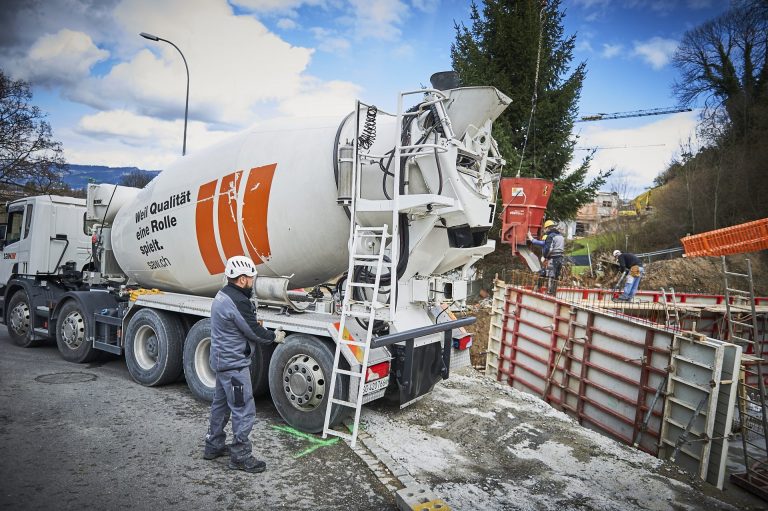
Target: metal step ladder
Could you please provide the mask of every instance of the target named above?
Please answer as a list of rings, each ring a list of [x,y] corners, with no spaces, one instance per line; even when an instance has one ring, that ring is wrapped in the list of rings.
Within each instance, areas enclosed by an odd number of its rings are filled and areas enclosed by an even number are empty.
[[[661,290],[664,301],[665,317],[666,315],[665,328],[681,329],[681,325],[677,301],[674,288],[670,288],[671,301],[668,300],[666,290],[662,286]]]
[[[404,172],[403,162],[409,158],[430,154],[446,152],[447,148],[435,142],[414,144],[402,138],[402,130],[396,128],[392,153],[393,170],[392,197],[387,199],[363,197],[361,192],[362,172],[365,163],[379,163],[390,156],[372,154],[369,150],[375,138],[375,129],[370,130],[371,121],[378,115],[391,115],[358,101],[355,112],[355,134],[351,143],[353,147],[351,190],[349,205],[350,228],[348,272],[335,353],[329,398],[324,421],[323,436],[332,435],[344,438],[354,447],[356,442],[371,340],[376,319],[394,322],[398,288],[397,275],[400,247],[400,215],[456,205],[454,199],[434,194],[409,194],[406,185],[402,194],[399,186]],[[395,126],[399,128],[421,114],[421,110],[404,110],[404,97],[431,93],[434,98],[421,106],[434,108],[446,139],[452,138],[453,134],[444,104],[449,98],[441,92],[434,90],[417,90],[399,94]],[[355,412],[351,434],[331,429],[329,425],[334,405],[352,408]],[[346,339],[345,327],[349,318],[367,321],[365,340]],[[348,348],[358,353],[361,348],[364,354],[358,370],[347,370],[340,367],[343,357],[342,350]],[[348,376],[351,397],[347,400],[335,398],[337,375]],[[355,269],[361,266],[375,269],[374,282],[355,282]],[[383,268],[389,270],[390,282],[385,302],[378,301]],[[365,218],[371,218],[371,213],[387,213],[391,223],[382,225],[371,225]],[[361,289],[364,300],[354,300],[354,289]],[[362,112],[365,112],[365,123],[368,127],[361,130]],[[339,162],[346,161],[339,152]],[[384,257],[388,251],[388,261]]]
[[[741,360],[749,358],[754,361],[755,371],[750,371],[742,364],[743,379],[740,379],[737,395],[737,405],[745,469],[745,473],[730,475],[733,482],[759,494],[768,491],[768,474],[764,465],[768,459],[768,411],[763,366],[763,346],[759,341],[753,277],[750,259],[746,259],[747,274],[732,272],[728,268],[725,256],[721,256],[725,288],[726,316],[727,323],[723,333],[723,339],[741,346],[745,354]],[[739,289],[737,282],[748,289]]]
[[[387,224],[381,227],[370,227],[356,226],[350,251],[349,266],[339,328],[339,336],[336,346],[328,403],[326,410],[323,432],[324,439],[328,434],[343,438],[355,446],[357,436],[370,350],[370,343],[373,337],[373,331],[378,311],[387,306],[378,300],[382,271],[388,265],[384,260],[387,239],[390,237]],[[354,409],[354,419],[351,434],[331,429],[330,422],[333,405],[337,405]],[[365,340],[354,340],[345,334],[346,324],[349,318],[359,318],[367,322]],[[335,389],[338,375],[347,376],[350,380],[350,395],[347,400],[335,398]],[[374,265],[376,269],[373,283],[354,280],[356,266],[370,267]],[[344,369],[341,366],[344,356],[342,352],[346,346],[350,349],[359,362],[358,368]],[[354,251],[365,242],[374,240],[379,242],[378,254],[359,254]],[[362,300],[354,300],[355,288],[361,289]],[[362,360],[359,359],[362,350]]]

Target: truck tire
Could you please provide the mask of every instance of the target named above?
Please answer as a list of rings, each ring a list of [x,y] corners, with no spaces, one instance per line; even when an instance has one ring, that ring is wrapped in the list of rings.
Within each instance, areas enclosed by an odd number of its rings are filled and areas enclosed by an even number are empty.
[[[183,359],[184,373],[188,386],[195,397],[206,402],[212,402],[215,390],[215,372],[211,369],[209,360],[210,354],[211,330],[209,317],[200,320],[191,327],[184,342]],[[266,394],[268,390],[269,372],[269,361],[274,349],[274,344],[264,345],[255,345],[255,349],[252,355],[251,372],[253,395],[258,397]]]
[[[34,339],[35,336],[32,330],[30,305],[27,294],[24,290],[20,289],[12,295],[7,309],[8,313],[7,328],[9,335],[16,345],[26,348],[39,346],[43,341]]]
[[[69,362],[80,363],[93,362],[101,353],[93,347],[93,343],[89,339],[88,322],[78,302],[74,300],[68,300],[59,310],[56,327],[56,338],[58,349],[62,357]]]
[[[191,327],[185,339],[183,351],[183,371],[188,386],[193,395],[198,399],[207,402],[212,402],[215,390],[215,372],[211,369],[209,360],[211,337],[210,318],[205,318],[200,320]]]
[[[133,379],[140,384],[147,386],[154,386],[161,385],[175,381],[180,375],[182,371],[183,326],[179,318],[175,315],[167,312],[150,309],[141,309],[129,321],[125,336],[125,355],[127,367]]]
[[[272,399],[278,412],[284,420],[294,428],[309,433],[320,433],[323,428],[333,366],[334,354],[326,343],[313,336],[300,334],[289,335],[274,351],[269,365],[269,385]],[[351,409],[334,404],[330,423],[331,427],[338,424]],[[344,400],[347,390],[347,377],[338,374],[335,389],[335,398]]]

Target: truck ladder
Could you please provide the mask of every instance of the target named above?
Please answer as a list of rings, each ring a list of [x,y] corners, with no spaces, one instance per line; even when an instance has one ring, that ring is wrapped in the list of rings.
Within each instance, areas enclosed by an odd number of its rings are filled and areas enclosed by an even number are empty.
[[[329,434],[343,438],[355,446],[361,410],[371,342],[378,310],[387,306],[377,301],[383,268],[390,265],[383,260],[389,232],[386,224],[381,227],[371,227],[355,226],[354,234],[350,248],[349,266],[339,328],[339,335],[336,346],[328,403],[324,420],[323,439]],[[330,428],[330,419],[333,404],[354,409],[354,419],[351,435]],[[346,325],[348,318],[362,319],[367,322],[366,336],[364,340],[356,340],[345,334]],[[356,389],[355,395],[347,400],[334,398],[338,375],[347,375],[350,380],[350,395]],[[369,267],[376,265],[374,283],[355,281],[355,268],[359,266]],[[352,368],[348,370],[341,367],[343,346],[348,347],[360,363],[359,371]],[[356,249],[372,239],[379,241],[379,249],[377,254],[357,254]],[[354,300],[354,289],[360,289],[363,300]],[[370,289],[370,300],[367,293]]]
[[[366,117],[372,112],[373,107],[357,100],[355,114],[355,133],[353,141],[353,160],[350,214],[349,262],[336,348],[333,373],[323,430],[324,439],[329,434],[341,437],[355,445],[356,440],[371,341],[375,320],[394,321],[398,289],[398,267],[400,251],[400,214],[422,209],[426,211],[433,207],[454,206],[454,199],[432,194],[409,194],[406,186],[403,194],[399,185],[404,177],[406,159],[429,153],[441,153],[448,150],[443,145],[427,142],[416,144],[402,138],[402,126],[421,114],[422,110],[403,110],[405,96],[431,94],[431,99],[423,104],[422,108],[433,108],[446,140],[454,136],[444,103],[449,98],[440,91],[426,89],[401,93],[398,98],[398,109],[395,118],[396,128],[392,152],[393,174],[392,199],[364,198],[361,191],[363,161],[376,162],[387,155],[374,155],[360,147],[361,131],[361,108],[367,108]],[[329,428],[333,404],[355,408],[355,416],[351,435]],[[342,346],[347,346],[355,353],[354,347],[363,349],[363,358],[360,372],[340,368]],[[368,321],[365,340],[350,340],[344,332],[349,317]],[[344,400],[335,398],[336,375],[347,375],[350,379],[350,394],[356,389],[357,399]],[[355,282],[355,269],[361,266],[375,268],[374,282]],[[383,267],[389,268],[389,289],[384,303],[378,301]],[[372,213],[388,213],[392,224],[371,225],[363,218]],[[360,290],[365,300],[354,300],[353,293],[356,288]],[[378,253],[374,254],[376,241],[379,243]],[[386,251],[390,254],[385,262]]]
[[[766,390],[763,369],[763,344],[759,341],[752,269],[750,260],[746,258],[747,274],[733,272],[728,269],[725,256],[721,256],[725,288],[726,319],[727,323],[723,336],[725,340],[741,346],[745,354],[751,347],[754,354],[755,371],[749,371],[744,361],[737,396],[737,405],[745,469],[744,473],[730,475],[733,482],[755,493],[765,495],[768,490],[768,473],[764,467],[768,458],[768,409],[766,405]],[[741,287],[748,287],[748,290],[740,289],[735,282],[742,282]],[[753,385],[752,378],[757,378]],[[743,359],[749,356],[744,354]]]

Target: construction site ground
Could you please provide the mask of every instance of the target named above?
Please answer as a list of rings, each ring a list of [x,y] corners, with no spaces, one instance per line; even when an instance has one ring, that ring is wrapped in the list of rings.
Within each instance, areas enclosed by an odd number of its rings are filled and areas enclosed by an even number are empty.
[[[225,458],[209,461],[202,460],[202,440],[207,424],[208,406],[193,399],[183,382],[159,388],[145,388],[131,381],[122,358],[81,366],[62,361],[54,345],[26,350],[13,345],[2,327],[0,334],[0,501],[1,509],[123,509],[396,509],[394,491],[406,485],[425,485],[454,509],[552,510],[557,509],[761,509],[765,503],[736,490],[721,492],[691,478],[673,466],[586,429],[534,397],[503,386],[469,368],[457,370],[428,396],[404,410],[381,402],[363,408],[361,444],[353,451],[345,443],[288,430],[268,399],[257,399],[257,423],[251,436],[256,454],[267,462],[268,471],[257,475],[228,471]]]

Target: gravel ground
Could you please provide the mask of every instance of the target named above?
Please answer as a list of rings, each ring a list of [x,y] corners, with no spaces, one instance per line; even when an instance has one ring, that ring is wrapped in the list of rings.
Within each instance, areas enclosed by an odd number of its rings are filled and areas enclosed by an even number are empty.
[[[145,388],[131,381],[122,358],[82,366],[64,362],[53,345],[29,350],[14,346],[0,327],[0,509],[355,509],[395,509],[394,495],[373,473],[375,463],[365,463],[342,442],[327,445],[279,430],[285,426],[268,399],[257,400],[257,423],[251,436],[257,456],[267,461],[268,471],[257,475],[228,471],[225,458],[209,462],[202,459],[202,438],[207,425],[208,406],[193,399],[183,382],[159,388]],[[764,503],[730,492],[719,492],[660,460],[615,442],[582,427],[534,397],[503,386],[468,368],[456,371],[429,395],[404,410],[377,402],[363,409],[363,426],[377,448],[394,460],[395,470],[430,488],[455,510],[559,510],[564,509],[625,510],[764,509]]]
[[[257,418],[252,437],[255,455],[267,462],[267,472],[255,475],[227,470],[225,457],[212,461],[202,460],[202,440],[207,426],[208,406],[195,400],[184,383],[149,389],[132,382],[122,359],[79,366],[62,360],[54,345],[26,350],[13,345],[2,326],[0,338],[0,509],[133,509],[138,510],[217,509],[395,509],[394,497],[342,441],[300,455],[318,444],[272,428],[285,425],[269,400],[257,399]]]
[[[567,416],[535,397],[497,383],[467,368],[455,372],[426,398],[399,413],[375,404],[363,413],[366,429],[378,445],[419,482],[429,486],[454,509],[519,510],[700,510],[765,509],[765,503],[741,491],[720,491],[691,477],[674,466],[580,426]]]

